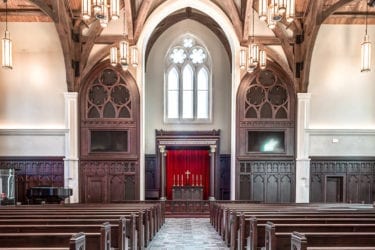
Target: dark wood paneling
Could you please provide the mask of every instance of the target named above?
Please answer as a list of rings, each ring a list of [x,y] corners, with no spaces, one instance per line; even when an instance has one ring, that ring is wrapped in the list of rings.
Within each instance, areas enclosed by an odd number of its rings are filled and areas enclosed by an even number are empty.
[[[80,180],[81,202],[88,203],[102,203],[119,202],[136,199],[137,195],[137,191],[139,184],[136,180],[136,169],[138,169],[138,165],[136,161],[89,161],[83,160],[80,165]]]
[[[260,160],[256,160],[252,161],[239,161],[239,169],[240,179],[239,187],[239,200],[250,200],[269,203],[290,202],[294,202],[295,198],[295,162],[292,160],[285,161],[279,160],[272,161]]]
[[[145,181],[146,189],[146,199],[154,199],[159,198],[160,186],[160,172],[157,166],[156,161],[156,154],[146,154],[145,157],[145,168],[146,174],[145,172],[146,183]],[[220,170],[220,180],[219,184],[220,190],[220,200],[230,200],[230,170],[231,158],[230,154],[221,154],[219,162],[220,162],[219,168]]]
[[[221,154],[220,157],[220,185],[219,183],[220,189],[220,199],[223,200],[229,200],[230,198],[230,193],[231,167],[231,155],[229,154]]]
[[[139,139],[140,125],[139,121],[140,107],[140,98],[136,82],[130,73],[118,67],[112,67],[107,60],[95,66],[84,80],[80,90],[80,186],[81,202],[115,202],[138,199],[140,198],[139,177]],[[100,139],[96,141],[91,139],[92,135],[97,135]],[[121,139],[116,138],[116,134],[122,135]],[[113,136],[106,139],[105,134]]]
[[[236,171],[236,199],[245,200],[252,200],[262,202],[294,202],[295,192],[295,122],[296,96],[293,82],[288,76],[287,72],[273,63],[269,63],[266,70],[262,71],[257,69],[252,73],[246,74],[241,81],[237,94],[237,104],[236,111],[237,115],[236,128],[236,162],[237,166]],[[275,139],[276,144],[272,147],[265,149],[266,138],[271,135],[278,135]],[[257,133],[259,136],[259,143],[255,140]],[[260,139],[264,136],[263,141]]]
[[[13,157],[11,158],[0,158],[0,168],[12,168],[16,169],[16,202],[27,203],[26,192],[28,188],[42,186],[64,187],[64,166],[63,157]]]
[[[159,198],[160,186],[160,173],[156,163],[156,155],[154,154],[148,154],[146,155],[145,156],[145,195],[146,199],[157,199]]]
[[[332,200],[332,196],[338,197],[342,191],[342,201],[352,203],[372,203],[374,198],[374,190],[375,158],[362,158],[338,157],[336,158],[330,157],[328,158],[312,158],[310,166],[311,183],[310,184],[310,202],[328,202]],[[333,187],[334,183],[331,181],[338,180],[334,178],[342,178],[342,183],[338,186]]]

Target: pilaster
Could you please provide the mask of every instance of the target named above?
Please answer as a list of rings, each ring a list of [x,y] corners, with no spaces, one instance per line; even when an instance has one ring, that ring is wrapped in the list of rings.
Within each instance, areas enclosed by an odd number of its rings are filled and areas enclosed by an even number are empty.
[[[65,147],[64,170],[64,186],[73,189],[73,194],[68,201],[71,203],[79,203],[79,163],[78,154],[79,150],[78,137],[78,92],[64,92],[65,106],[65,126],[67,130],[65,137]]]

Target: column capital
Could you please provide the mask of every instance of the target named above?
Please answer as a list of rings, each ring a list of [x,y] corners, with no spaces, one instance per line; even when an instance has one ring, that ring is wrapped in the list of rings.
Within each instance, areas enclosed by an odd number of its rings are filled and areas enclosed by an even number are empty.
[[[164,145],[159,145],[159,149],[160,153],[165,153],[165,150],[166,146]]]
[[[304,100],[302,99],[306,100],[310,100],[311,98],[311,93],[297,93],[297,96],[298,100]]]
[[[65,99],[71,98],[72,100],[74,98],[78,98],[78,92],[64,92],[64,95]]]
[[[215,153],[216,151],[216,145],[210,145],[210,151],[211,153]]]

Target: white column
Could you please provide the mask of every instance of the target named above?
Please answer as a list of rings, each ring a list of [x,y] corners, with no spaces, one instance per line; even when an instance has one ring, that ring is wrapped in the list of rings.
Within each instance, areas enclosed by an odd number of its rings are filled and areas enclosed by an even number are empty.
[[[297,136],[296,155],[296,203],[308,203],[309,201],[310,170],[309,147],[309,135],[306,131],[309,126],[309,118],[311,93],[297,93],[298,101],[297,121],[296,136]]]
[[[210,145],[210,195],[209,199],[210,201],[214,201],[215,199],[215,166],[216,158],[215,154],[216,150],[216,145]]]
[[[165,147],[164,145],[160,145],[159,147],[161,159],[161,195],[160,200],[166,200],[166,154]]]
[[[64,92],[65,106],[65,126],[67,130],[65,137],[65,147],[64,170],[64,186],[73,189],[73,194],[68,201],[71,203],[79,203],[79,163],[78,154],[79,150],[78,137],[78,92]]]

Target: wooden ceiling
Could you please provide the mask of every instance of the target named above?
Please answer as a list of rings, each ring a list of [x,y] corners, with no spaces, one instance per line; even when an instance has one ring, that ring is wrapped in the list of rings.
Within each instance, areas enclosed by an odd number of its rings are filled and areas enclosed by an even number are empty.
[[[254,37],[260,46],[267,51],[268,58],[280,66],[287,74],[294,83],[296,91],[303,92],[307,90],[311,57],[315,40],[321,24],[364,24],[366,13],[367,0],[296,0],[296,20],[291,24],[279,23],[273,31],[274,36],[264,37]],[[68,87],[69,91],[78,91],[82,77],[97,63],[107,57],[109,47],[119,40],[119,36],[101,35],[102,29],[94,17],[88,21],[83,21],[80,14],[81,0],[8,0],[8,22],[54,22],[64,51]],[[240,42],[244,46],[248,44],[250,18],[253,6],[257,11],[258,0],[210,0],[216,5],[227,15],[231,22]],[[192,8],[186,8],[171,14],[158,24],[151,36],[147,49],[146,57],[153,44],[164,31],[176,22],[186,19],[193,19],[208,27],[223,43],[229,56],[231,56],[230,48],[224,32],[220,27],[209,15]],[[131,44],[136,43],[147,19],[156,8],[168,0],[121,0],[122,6],[125,10],[127,27],[128,39]],[[287,59],[287,63],[278,55],[267,47],[269,45],[280,45]],[[89,61],[89,55],[95,44],[107,44],[105,48]],[[370,25],[375,24],[375,7],[368,7],[368,21]],[[0,21],[5,22],[5,5],[4,0],[0,0]]]

